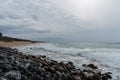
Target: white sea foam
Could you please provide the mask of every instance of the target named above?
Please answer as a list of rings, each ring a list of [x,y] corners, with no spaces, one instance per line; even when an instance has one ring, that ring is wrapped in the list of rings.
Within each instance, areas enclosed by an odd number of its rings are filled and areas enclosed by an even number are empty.
[[[93,63],[97,65],[101,70],[106,71],[111,71],[113,74],[113,80],[119,80],[120,74],[120,49],[116,48],[83,48],[67,47],[60,47],[59,45],[48,43],[44,44],[37,44],[25,46],[17,47],[16,48],[23,52],[27,54],[40,55],[45,55],[51,59],[53,59],[59,61],[71,61],[76,65],[74,66],[79,67],[83,64],[86,64]]]

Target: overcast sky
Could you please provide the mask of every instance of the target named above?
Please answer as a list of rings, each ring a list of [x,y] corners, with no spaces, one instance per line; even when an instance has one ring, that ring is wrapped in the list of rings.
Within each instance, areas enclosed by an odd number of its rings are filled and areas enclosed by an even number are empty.
[[[95,41],[102,42],[116,42],[120,41],[120,0],[0,0],[0,31],[5,34],[4,35],[21,38],[36,40],[54,41],[58,42],[59,41],[86,41],[90,41],[97,42]]]

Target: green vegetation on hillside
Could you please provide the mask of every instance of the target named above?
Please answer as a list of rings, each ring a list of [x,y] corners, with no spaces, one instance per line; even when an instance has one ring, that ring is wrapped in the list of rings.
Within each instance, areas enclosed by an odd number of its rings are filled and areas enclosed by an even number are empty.
[[[9,42],[18,41],[22,41],[35,43],[37,42],[46,43],[43,41],[33,41],[24,39],[14,38],[5,36],[4,37],[0,31],[0,41]]]
[[[5,36],[1,36],[3,37],[0,37],[0,41],[8,42],[19,41],[31,42],[33,43],[40,42],[44,42],[42,41],[33,41],[24,39],[14,38],[9,37]]]

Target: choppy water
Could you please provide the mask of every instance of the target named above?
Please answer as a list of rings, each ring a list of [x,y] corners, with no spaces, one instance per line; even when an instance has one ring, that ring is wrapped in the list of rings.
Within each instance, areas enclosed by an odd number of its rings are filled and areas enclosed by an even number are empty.
[[[112,76],[113,74],[113,79],[111,80],[120,80],[120,44],[118,43],[82,43],[66,44],[56,44],[48,43],[45,43],[41,44],[37,44],[25,46],[15,47],[17,48],[21,51],[27,54],[40,55],[45,55],[51,59],[53,59],[59,61],[72,61],[76,67],[80,67],[82,64],[86,64],[93,63],[97,65],[101,70],[106,72],[109,71],[113,73]]]

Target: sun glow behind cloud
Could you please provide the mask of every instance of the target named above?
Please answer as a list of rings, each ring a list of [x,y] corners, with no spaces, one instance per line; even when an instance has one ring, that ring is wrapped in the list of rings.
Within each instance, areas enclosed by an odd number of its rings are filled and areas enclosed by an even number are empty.
[[[69,17],[69,15],[77,19],[78,22],[79,20],[80,25],[78,26],[84,29],[97,29],[95,28],[99,29],[97,28],[101,29],[100,28],[102,29],[106,27],[105,25],[103,28],[103,23],[101,19],[104,17],[100,17],[104,14],[103,11],[103,7],[107,4],[102,0],[74,0],[76,1],[72,0],[67,0],[63,1],[57,0],[53,0],[51,1],[50,1],[56,8],[64,12],[64,14],[68,15]],[[57,4],[59,5],[54,5]],[[90,26],[85,26],[88,25]],[[87,24],[84,24],[85,23]]]

